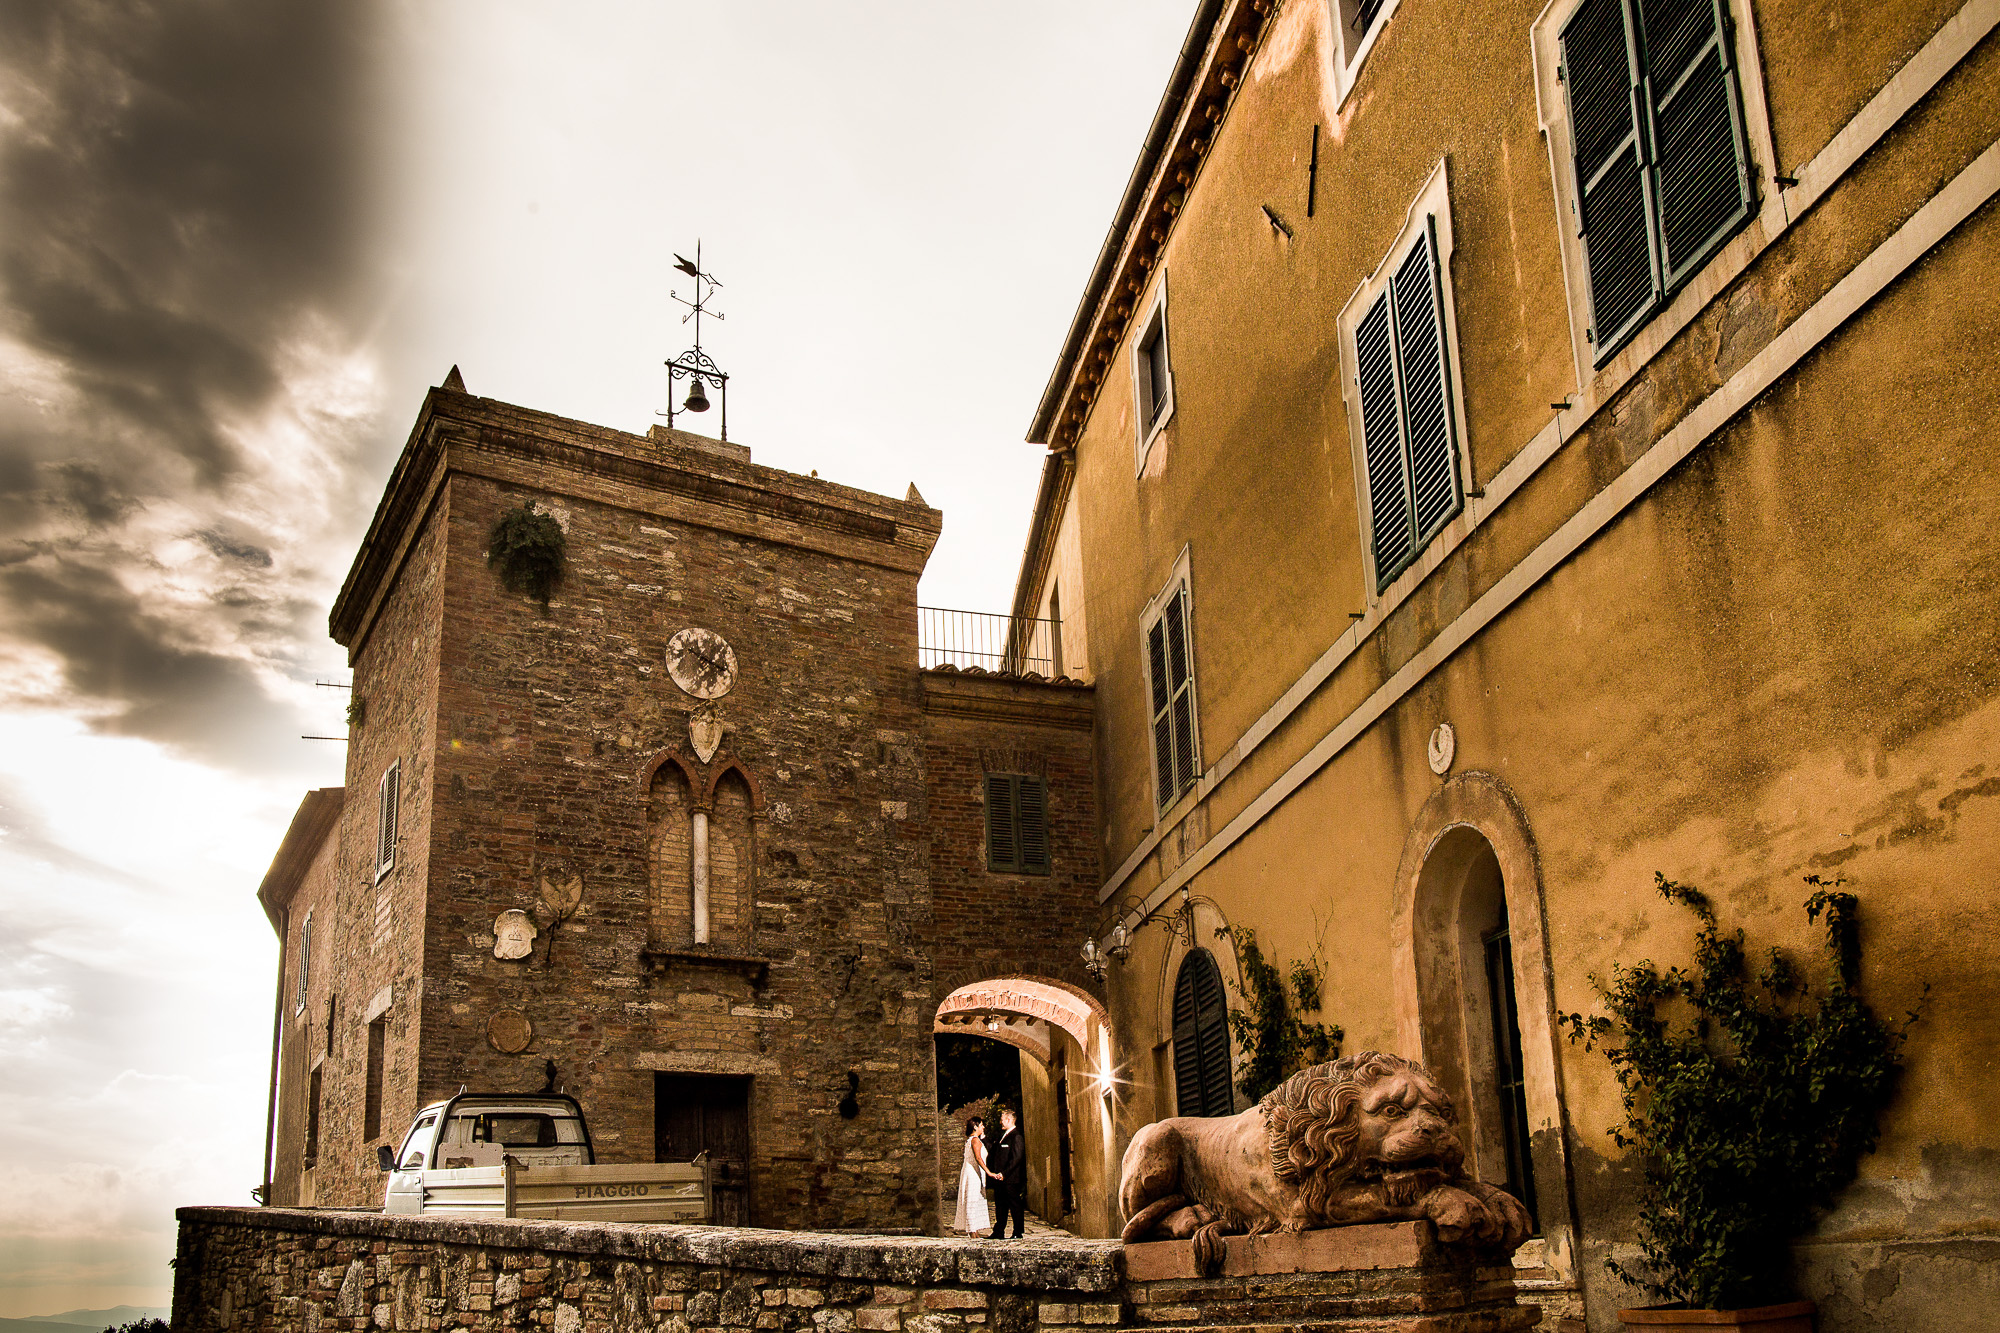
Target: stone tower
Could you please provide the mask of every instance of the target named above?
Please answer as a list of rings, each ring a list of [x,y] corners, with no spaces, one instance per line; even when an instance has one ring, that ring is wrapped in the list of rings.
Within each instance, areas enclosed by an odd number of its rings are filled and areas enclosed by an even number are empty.
[[[332,614],[332,634],[351,654],[355,715],[339,850],[339,922],[317,944],[336,1026],[353,1034],[345,1101],[328,1089],[320,1203],[368,1204],[380,1191],[366,1157],[402,1131],[415,1107],[461,1087],[532,1091],[550,1081],[583,1099],[603,1162],[710,1153],[721,1163],[719,1221],[782,1220],[789,1225],[917,1227],[935,1208],[926,846],[907,818],[923,808],[922,698],[916,666],[916,582],[941,527],[936,510],[754,465],[747,449],[659,428],[641,438],[446,389],[431,391]],[[551,517],[563,533],[564,572],[548,604],[507,588],[488,560],[496,521],[520,508]],[[671,644],[684,630],[719,663],[733,654],[733,679],[682,687],[669,669]]]

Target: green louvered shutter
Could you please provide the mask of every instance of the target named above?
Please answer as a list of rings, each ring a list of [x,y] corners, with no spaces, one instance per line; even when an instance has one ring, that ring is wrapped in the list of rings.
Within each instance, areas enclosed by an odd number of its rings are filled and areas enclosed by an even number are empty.
[[[1446,349],[1433,225],[1427,220],[1423,237],[1399,267],[1391,281],[1399,385],[1402,390],[1412,508],[1415,532],[1412,554],[1420,550],[1460,510],[1461,500],[1454,451]]]
[[[1378,591],[1407,564],[1414,546],[1410,523],[1401,421],[1397,400],[1389,298],[1386,291],[1365,314],[1356,329],[1358,383],[1373,547]]]
[[[1159,616],[1146,632],[1156,770],[1156,795],[1159,808],[1165,809],[1200,776],[1199,749],[1186,583],[1182,581],[1170,592]]]
[[[1212,955],[1205,948],[1189,951],[1177,973],[1173,1010],[1177,1114],[1185,1116],[1216,1116],[1233,1114],[1234,1108],[1229,1050],[1226,1000],[1221,975]]]
[[[1167,643],[1171,688],[1173,692],[1173,738],[1175,754],[1175,790],[1177,794],[1198,777],[1191,653],[1187,628],[1187,603],[1184,585],[1170,600],[1163,618],[1167,628]]]
[[[995,872],[1012,872],[1018,870],[1020,857],[1016,826],[1014,778],[1005,774],[988,774],[985,778],[985,803],[988,870]]]
[[[1586,0],[1562,29],[1562,76],[1568,94],[1574,143],[1579,218],[1589,279],[1596,360],[1602,362],[1651,312],[1664,292],[1653,225],[1653,182],[1648,168],[1639,51],[1623,0]]]
[[[1016,779],[1017,844],[1019,852],[1019,868],[1022,873],[1045,874],[1049,871],[1049,847],[1047,817],[1046,783],[1043,778],[1024,776]]]
[[[1644,36],[1647,99],[1652,119],[1651,154],[1657,181],[1664,286],[1669,292],[1679,288],[1751,214],[1753,201],[1742,115],[1736,92],[1725,0],[1637,0]]]
[[[1171,708],[1165,622],[1163,617],[1152,625],[1148,633],[1148,649],[1153,731],[1156,763],[1156,794],[1161,808],[1170,804],[1175,792]]]

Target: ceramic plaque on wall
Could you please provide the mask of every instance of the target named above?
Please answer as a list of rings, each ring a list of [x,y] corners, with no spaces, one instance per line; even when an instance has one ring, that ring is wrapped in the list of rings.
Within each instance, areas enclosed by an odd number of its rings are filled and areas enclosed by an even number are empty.
[[[538,929],[526,912],[519,909],[508,909],[496,918],[494,929],[495,938],[494,957],[504,960],[517,960],[531,955]]]
[[[494,1048],[504,1054],[517,1054],[526,1049],[533,1037],[533,1025],[524,1014],[517,1010],[501,1010],[490,1016],[487,1026],[487,1038]]]

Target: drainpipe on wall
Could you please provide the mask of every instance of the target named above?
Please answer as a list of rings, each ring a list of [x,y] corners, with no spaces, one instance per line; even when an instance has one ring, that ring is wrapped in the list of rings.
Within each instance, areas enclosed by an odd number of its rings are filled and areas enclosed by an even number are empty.
[[[267,1129],[263,1163],[262,1204],[267,1207],[271,1203],[274,1171],[275,1115],[278,1093],[278,1076],[286,968],[288,959],[290,907],[286,908],[280,933],[280,948],[274,1004],[271,1046],[269,1090],[267,1106]]]

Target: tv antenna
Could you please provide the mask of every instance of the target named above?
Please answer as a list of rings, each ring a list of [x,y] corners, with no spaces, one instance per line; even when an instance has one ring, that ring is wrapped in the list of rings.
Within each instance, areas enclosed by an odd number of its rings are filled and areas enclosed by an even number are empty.
[[[672,403],[678,381],[684,378],[691,381],[689,393],[678,412],[706,412],[711,405],[704,388],[710,383],[716,385],[721,402],[720,439],[727,442],[727,384],[729,378],[703,350],[701,344],[701,321],[704,314],[719,321],[726,318],[722,312],[708,308],[708,304],[721,284],[702,268],[701,243],[698,238],[695,258],[690,260],[676,253],[674,269],[694,279],[694,297],[691,301],[670,290],[672,299],[689,308],[681,323],[694,320],[694,346],[666,363],[670,379],[669,406],[665,414],[669,429],[673,428],[677,412]]]

